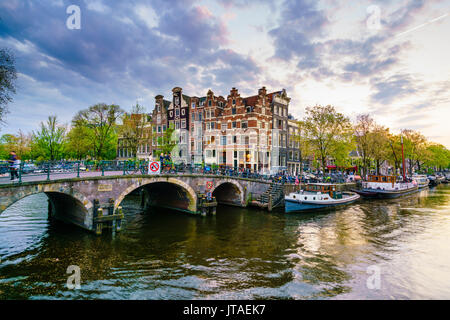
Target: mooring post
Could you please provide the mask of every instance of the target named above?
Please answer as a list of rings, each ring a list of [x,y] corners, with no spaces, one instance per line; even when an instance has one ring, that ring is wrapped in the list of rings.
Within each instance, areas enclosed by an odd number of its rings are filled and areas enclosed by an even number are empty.
[[[113,198],[109,198],[108,203],[109,204],[108,209],[108,215],[114,215],[114,200]],[[113,219],[110,223],[110,225],[114,231],[115,229],[115,219]]]
[[[47,181],[50,181],[50,163],[47,163]]]
[[[101,235],[102,234],[103,224],[101,223],[97,223],[96,228],[96,233],[97,235]],[[98,208],[97,211],[97,217],[99,217],[99,218],[103,216],[103,210],[102,208]]]
[[[122,219],[124,219],[124,215],[122,209],[122,208],[120,205],[117,209],[119,217],[118,221],[117,219],[116,227],[116,231],[121,231],[122,225]]]
[[[272,194],[269,194],[268,205],[268,211],[271,212],[272,210],[272,203],[273,199],[272,198]]]
[[[81,166],[80,161],[78,161],[77,172],[77,178],[80,178],[80,164]]]

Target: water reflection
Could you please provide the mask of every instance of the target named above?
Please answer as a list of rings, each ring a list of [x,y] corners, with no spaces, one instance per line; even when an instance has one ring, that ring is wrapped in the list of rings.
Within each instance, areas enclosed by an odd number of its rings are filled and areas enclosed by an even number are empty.
[[[69,225],[47,221],[47,201],[45,195],[30,196],[13,205],[0,216],[0,298],[5,299],[252,299],[260,298],[267,299],[353,299],[376,298],[387,299],[450,298],[449,274],[450,188],[444,186],[399,199],[376,201],[361,201],[352,206],[328,213],[290,215],[230,207],[220,207],[215,217],[200,217],[158,210],[142,213],[135,198],[129,196],[124,203],[126,223],[123,233],[98,237]],[[68,290],[66,269],[70,265],[80,265],[82,279],[81,290]],[[366,286],[367,266],[378,265],[381,271],[381,289],[371,290]]]

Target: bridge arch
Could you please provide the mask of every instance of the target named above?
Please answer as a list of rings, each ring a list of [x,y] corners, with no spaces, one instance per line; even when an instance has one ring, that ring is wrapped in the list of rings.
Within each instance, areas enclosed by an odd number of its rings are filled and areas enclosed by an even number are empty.
[[[44,184],[46,185],[25,186],[21,186],[5,193],[0,191],[0,214],[15,203],[31,195],[43,193],[49,198],[49,216],[65,222],[74,224],[86,229],[90,229],[92,226],[92,210],[90,210],[93,206],[92,202],[79,192],[69,187],[58,184]]]
[[[50,193],[60,193],[73,198],[81,204],[83,204],[84,208],[88,211],[94,206],[91,201],[78,191],[71,189],[72,190],[67,190],[58,186],[49,184],[47,185],[23,186],[16,190],[10,194],[4,197],[0,197],[1,200],[0,205],[0,214],[8,208],[13,204],[17,202],[26,197],[36,194],[43,193],[49,196]]]
[[[160,183],[164,183],[177,186],[178,187],[185,191],[189,199],[189,203],[186,210],[193,213],[197,213],[197,195],[193,188],[188,184],[178,179],[170,177],[168,178],[159,177],[157,178],[142,178],[134,179],[133,183],[124,190],[115,201],[114,208],[116,210],[126,196],[135,190],[142,187],[150,186],[154,184]]]
[[[236,181],[231,179],[222,180],[215,185],[211,191],[213,196],[215,196],[217,201],[224,204],[239,205],[244,205],[245,201],[245,191],[241,184]]]

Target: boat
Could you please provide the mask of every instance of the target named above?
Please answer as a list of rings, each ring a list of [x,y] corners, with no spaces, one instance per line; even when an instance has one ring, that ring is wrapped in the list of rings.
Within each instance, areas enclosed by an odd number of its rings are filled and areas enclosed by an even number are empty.
[[[412,179],[418,184],[418,188],[420,189],[425,188],[429,186],[429,181],[426,175],[422,175],[416,174],[412,176]]]
[[[404,180],[398,181],[396,176],[369,175],[367,181],[362,182],[362,189],[358,190],[353,189],[352,191],[357,193],[365,198],[394,198],[415,192],[419,189],[418,183],[414,180],[410,181]]]
[[[432,186],[437,186],[440,182],[435,175],[428,175],[427,177],[429,181],[429,185]]]
[[[328,209],[349,204],[359,199],[359,195],[353,192],[342,191],[337,191],[337,184],[321,183],[311,183],[306,185],[305,190],[301,190],[297,192],[293,192],[285,196],[285,213],[300,211],[324,209]]]

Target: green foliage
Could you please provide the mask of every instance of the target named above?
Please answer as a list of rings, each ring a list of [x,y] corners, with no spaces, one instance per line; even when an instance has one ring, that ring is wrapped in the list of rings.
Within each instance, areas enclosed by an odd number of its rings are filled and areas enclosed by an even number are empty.
[[[309,150],[320,157],[323,171],[325,170],[327,158],[333,158],[342,163],[347,162],[345,159],[349,157],[349,153],[354,144],[352,134],[352,127],[349,119],[342,114],[337,112],[333,106],[323,106],[317,105],[312,108],[306,108],[306,117],[302,124],[302,128],[304,133],[304,138]]]
[[[17,78],[17,74],[15,66],[15,60],[14,56],[9,49],[2,48],[0,51],[0,123],[4,121],[4,117],[7,112],[7,103],[12,101],[12,94],[16,93],[15,82]]]
[[[93,138],[94,139],[92,130],[86,126],[80,124],[74,123],[76,124],[72,127],[67,135],[67,141],[64,151],[67,159],[75,159],[80,160],[85,159],[89,156],[92,156],[91,147]]]
[[[151,143],[151,131],[149,132],[147,124],[149,120],[143,106],[136,104],[132,109],[131,114],[125,113],[122,117],[122,124],[119,128],[119,133],[123,142],[126,143],[127,147],[136,159],[139,146]]]
[[[44,160],[58,160],[63,158],[64,152],[64,148],[66,132],[66,127],[58,124],[57,117],[55,116],[49,116],[46,123],[41,122],[41,127],[39,131],[33,132],[32,136],[31,147],[31,153],[33,158],[39,161]]]
[[[157,152],[160,153],[166,154],[171,153],[177,144],[177,142],[174,136],[175,129],[173,124],[170,124],[169,126],[163,134],[162,136],[157,138],[158,144]]]
[[[91,156],[97,159],[113,159],[116,157],[117,139],[117,132],[118,130],[116,122],[119,117],[123,114],[123,110],[117,105],[108,105],[101,103],[90,107],[87,109],[79,111],[72,121],[74,126],[85,126],[88,130],[88,136],[90,140],[89,148]]]

